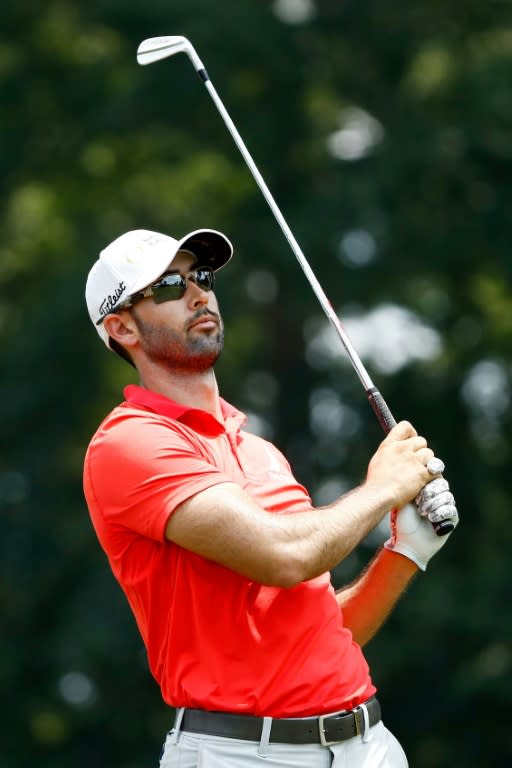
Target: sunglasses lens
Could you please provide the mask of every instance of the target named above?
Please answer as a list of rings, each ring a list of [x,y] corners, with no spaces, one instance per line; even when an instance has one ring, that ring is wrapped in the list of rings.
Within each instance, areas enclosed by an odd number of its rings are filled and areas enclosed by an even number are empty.
[[[201,268],[194,271],[193,275],[194,275],[196,284],[203,290],[208,291],[212,289],[214,284],[214,273],[208,268]]]
[[[160,303],[177,300],[182,298],[186,289],[186,282],[185,278],[178,274],[172,274],[164,277],[159,283],[152,286],[153,294],[153,299],[156,304]]]

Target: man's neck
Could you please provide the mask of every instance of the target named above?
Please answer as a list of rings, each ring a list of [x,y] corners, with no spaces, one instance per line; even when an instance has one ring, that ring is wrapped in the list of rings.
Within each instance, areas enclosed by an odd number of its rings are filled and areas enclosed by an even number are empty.
[[[165,396],[183,405],[203,410],[210,413],[219,421],[223,421],[217,382],[213,369],[202,372],[180,371],[167,372],[153,369],[149,372],[140,372],[141,376],[140,384],[144,388]]]

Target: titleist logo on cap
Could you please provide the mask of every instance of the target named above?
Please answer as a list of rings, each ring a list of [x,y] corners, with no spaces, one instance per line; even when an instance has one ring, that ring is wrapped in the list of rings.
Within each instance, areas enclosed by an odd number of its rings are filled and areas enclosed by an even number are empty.
[[[101,317],[103,317],[113,310],[126,288],[126,284],[123,282],[121,282],[114,291],[113,294],[110,294],[104,298],[100,304],[99,309],[99,313]]]

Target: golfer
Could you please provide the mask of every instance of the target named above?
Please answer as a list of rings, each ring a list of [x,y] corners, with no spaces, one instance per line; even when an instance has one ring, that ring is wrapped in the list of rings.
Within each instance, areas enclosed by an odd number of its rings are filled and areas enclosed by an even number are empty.
[[[104,249],[88,275],[86,297],[90,318],[104,343],[136,367],[141,384],[126,386],[124,401],[106,417],[91,440],[84,463],[84,489],[94,528],[115,575],[129,602],[147,651],[150,669],[175,717],[165,741],[160,768],[287,768],[401,768],[408,763],[399,743],[383,724],[376,689],[361,648],[375,635],[411,579],[449,538],[436,536],[425,515],[436,512],[459,520],[453,497],[425,440],[408,422],[400,422],[384,439],[369,462],[365,482],[326,507],[314,508],[307,490],[294,477],[287,460],[273,444],[244,430],[245,415],[220,397],[214,367],[223,347],[223,324],[214,289],[214,276],[232,258],[232,245],[223,234],[205,228],[178,239],[141,229],[123,234]],[[357,581],[335,593],[328,572],[346,558],[392,509],[392,535]],[[420,494],[419,510],[409,503]]]

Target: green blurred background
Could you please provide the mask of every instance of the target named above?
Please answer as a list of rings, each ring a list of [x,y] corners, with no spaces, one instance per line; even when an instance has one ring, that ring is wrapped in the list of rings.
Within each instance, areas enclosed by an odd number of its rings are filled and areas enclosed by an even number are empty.
[[[319,279],[396,417],[412,420],[442,458],[463,519],[459,529],[425,574],[417,578],[385,628],[367,649],[388,725],[402,741],[413,768],[470,768],[507,765],[512,758],[511,713],[511,426],[512,264],[509,233],[512,196],[512,22],[510,1],[366,0],[172,0],[3,1],[0,13],[1,161],[0,255],[1,433],[0,486],[1,768],[138,768],[156,766],[161,743],[173,719],[150,675],[135,625],[94,536],[82,494],[81,471],[86,443],[103,415],[122,398],[122,386],[135,380],[129,367],[103,347],[89,321],[83,298],[85,276],[101,248],[125,230],[143,227],[179,236],[200,226],[222,229],[235,243],[236,257],[217,282],[227,330],[227,347],[217,369],[222,393],[250,415],[251,428],[276,441],[320,505],[359,482],[382,434],[362,390],[295,259],[190,62],[182,55],[144,69],[135,63],[138,42],[154,35],[183,34],[192,41]],[[337,586],[352,578],[386,536],[380,529],[332,574]]]

